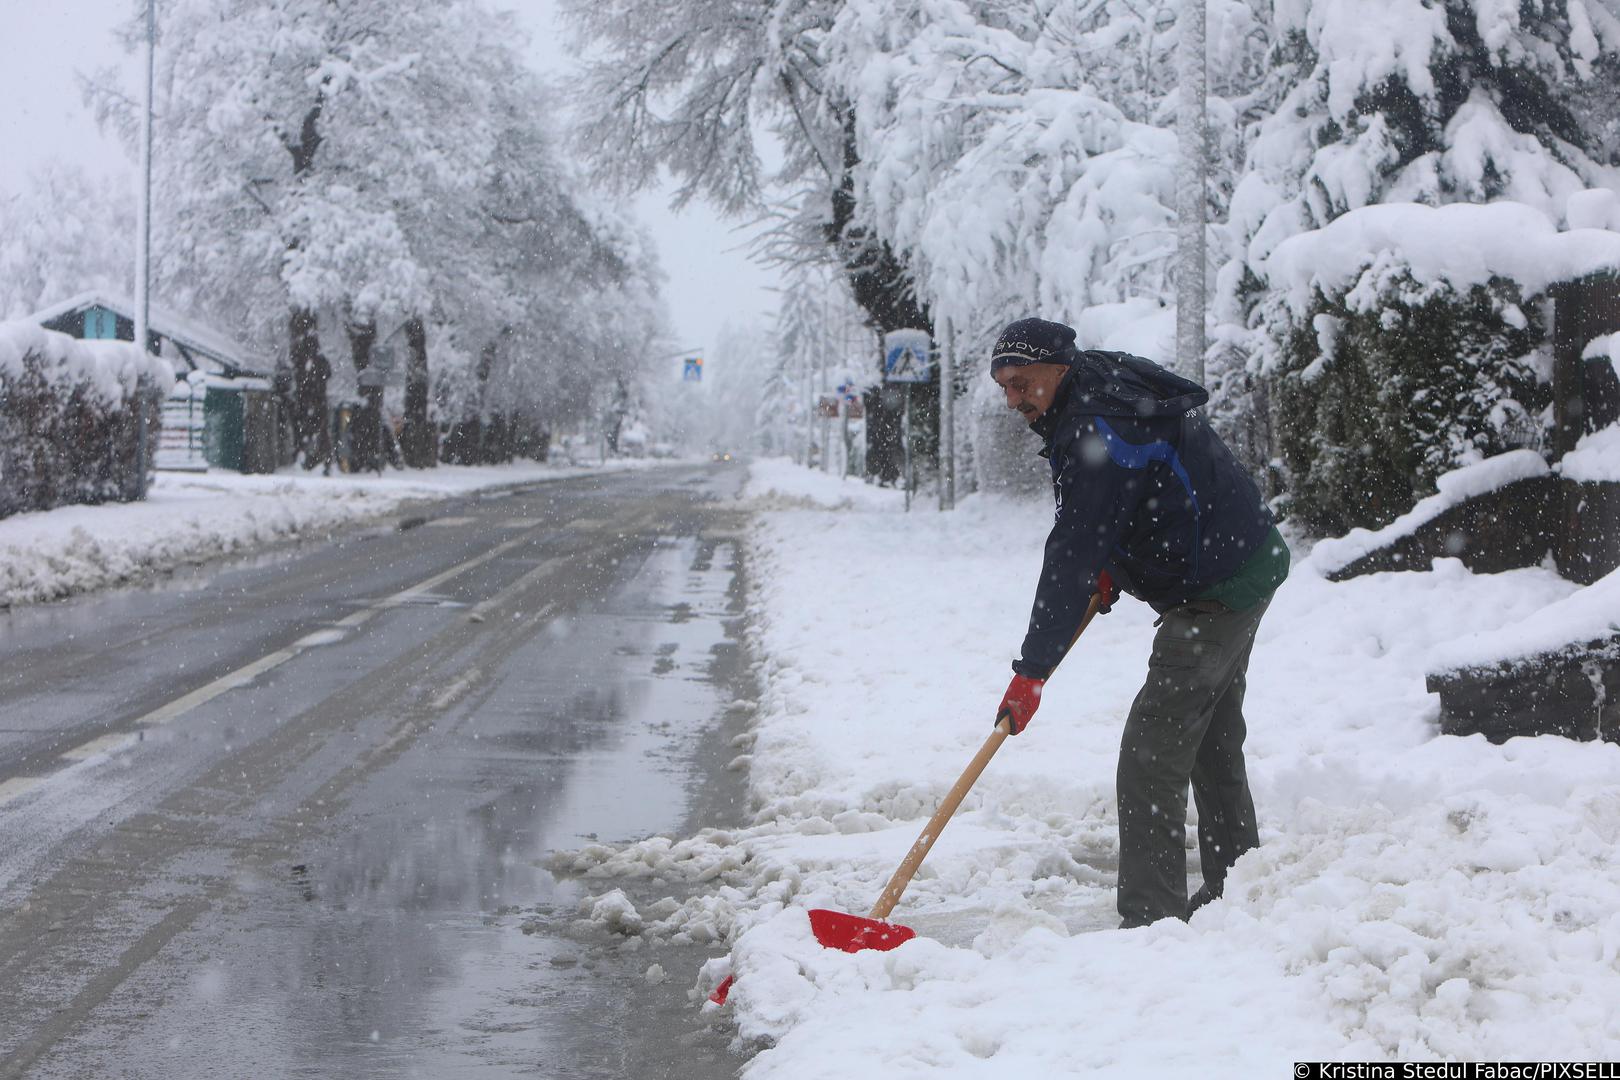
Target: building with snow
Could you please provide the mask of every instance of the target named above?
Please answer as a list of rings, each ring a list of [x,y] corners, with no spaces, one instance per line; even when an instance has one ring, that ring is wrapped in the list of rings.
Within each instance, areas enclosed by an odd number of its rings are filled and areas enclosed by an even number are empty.
[[[280,460],[282,413],[269,365],[226,334],[153,305],[149,315],[149,348],[168,360],[177,378],[163,409],[163,427],[156,462],[158,469],[201,470],[211,466],[249,473],[272,473]],[[130,300],[91,290],[34,312],[27,320],[78,339],[134,341],[134,305]]]

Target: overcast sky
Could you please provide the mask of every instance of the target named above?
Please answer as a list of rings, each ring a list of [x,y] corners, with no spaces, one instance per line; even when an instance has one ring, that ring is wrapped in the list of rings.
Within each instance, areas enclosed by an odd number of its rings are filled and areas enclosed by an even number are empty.
[[[122,149],[111,138],[102,136],[81,102],[75,71],[90,72],[109,64],[127,65],[133,85],[134,58],[124,54],[111,35],[111,27],[132,9],[132,0],[0,0],[0,190],[17,190],[35,166],[53,156],[104,174],[134,176]],[[679,347],[713,348],[725,323],[768,319],[776,306],[772,275],[750,264],[737,249],[744,239],[702,205],[677,214],[669,211],[665,192],[639,197],[635,209],[655,238],[669,280],[666,289]],[[523,0],[507,5],[517,10],[532,34],[535,66],[554,76],[564,76],[571,60],[553,18],[553,0]]]

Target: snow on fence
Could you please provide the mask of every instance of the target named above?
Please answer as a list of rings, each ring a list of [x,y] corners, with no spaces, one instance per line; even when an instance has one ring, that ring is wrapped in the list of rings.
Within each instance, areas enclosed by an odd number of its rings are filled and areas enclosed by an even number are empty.
[[[174,379],[168,364],[123,342],[82,341],[28,322],[0,322],[0,516],[68,504],[144,498],[147,480],[142,464],[150,470],[158,444],[162,401]],[[146,450],[143,456],[138,443],[141,411],[146,417]]]

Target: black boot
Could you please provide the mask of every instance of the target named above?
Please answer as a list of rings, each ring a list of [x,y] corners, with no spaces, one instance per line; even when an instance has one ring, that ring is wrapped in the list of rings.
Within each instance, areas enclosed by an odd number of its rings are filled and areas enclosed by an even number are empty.
[[[1222,897],[1224,883],[1212,884],[1206,881],[1193,895],[1189,900],[1185,918],[1190,919],[1195,912],[1204,906]]]

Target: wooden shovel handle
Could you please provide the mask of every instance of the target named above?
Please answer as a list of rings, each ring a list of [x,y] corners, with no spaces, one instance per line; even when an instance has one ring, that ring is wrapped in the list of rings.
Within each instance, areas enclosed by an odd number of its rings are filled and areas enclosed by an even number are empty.
[[[1010,720],[1004,717],[995,724],[992,732],[942,801],[881,893],[869,916],[873,920],[885,920],[897,905],[910,882],[941,832],[1010,732]],[[1097,612],[1104,598],[1099,594],[1094,594],[1070,645],[1071,649]]]

